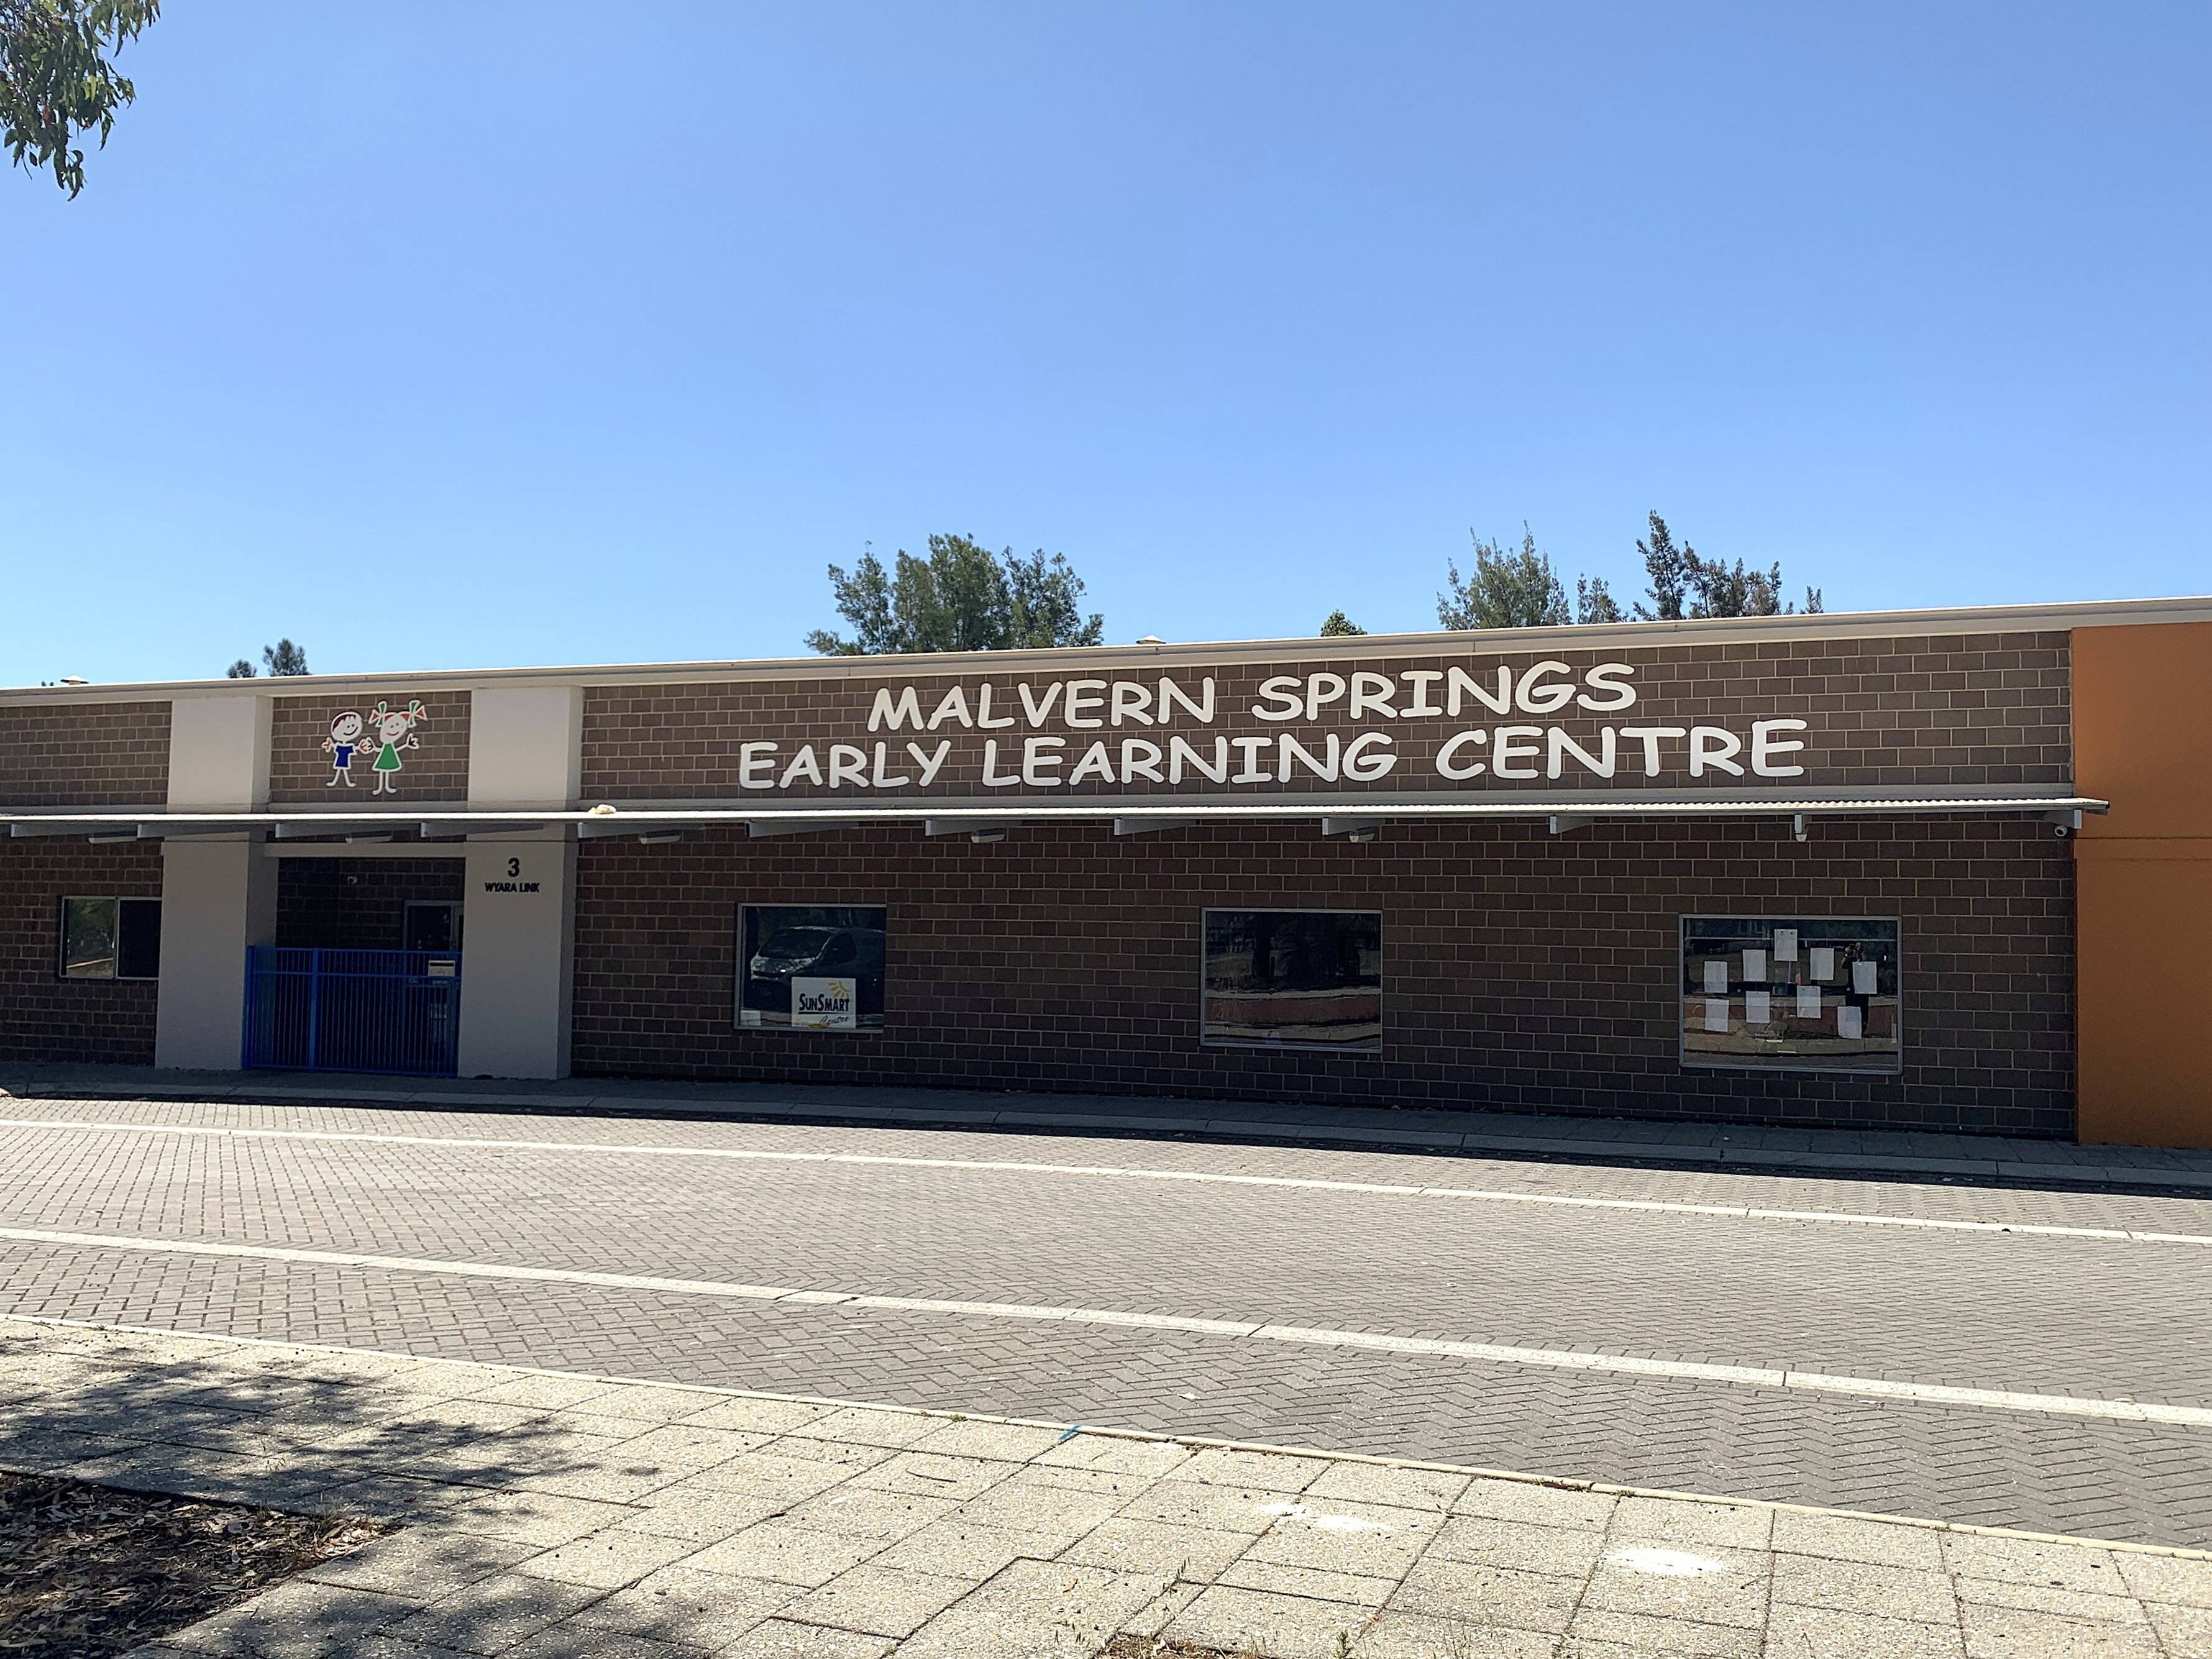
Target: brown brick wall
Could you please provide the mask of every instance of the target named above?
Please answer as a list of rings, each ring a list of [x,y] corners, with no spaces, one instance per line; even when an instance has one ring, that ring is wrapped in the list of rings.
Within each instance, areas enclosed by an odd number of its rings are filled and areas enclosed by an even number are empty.
[[[54,807],[161,807],[166,803],[171,717],[167,702],[23,704],[0,707],[0,811]]]
[[[579,1073],[1082,1091],[2060,1135],[2072,1131],[2072,869],[2069,848],[2041,823],[2005,821],[1820,821],[1802,845],[1780,824],[1721,821],[1599,825],[1556,839],[1534,823],[1391,825],[1366,847],[1321,838],[1313,826],[1201,828],[1118,840],[1103,828],[1015,830],[1000,844],[923,839],[913,830],[751,840],[721,833],[663,847],[594,840],[580,848],[574,1063]],[[1906,1004],[1905,1069],[1895,1079],[1684,1070],[1677,1062],[1679,915],[1901,915]],[[1200,910],[1245,903],[1280,908],[1379,908],[1385,916],[1385,1045],[1379,1057],[1201,1048],[1195,991]],[[882,1036],[732,1030],[735,908],[743,902],[887,904],[890,932],[886,1025]]]
[[[270,804],[332,807],[351,812],[405,811],[427,804],[461,802],[467,795],[471,697],[467,691],[439,691],[420,696],[426,714],[413,728],[418,746],[401,752],[395,793],[379,796],[372,765],[378,748],[367,736],[353,763],[354,786],[332,785],[331,757],[322,749],[335,716],[349,709],[368,717],[380,701],[402,711],[417,695],[398,682],[392,691],[367,696],[326,696],[280,698],[275,702],[271,731]]]
[[[1004,800],[1170,791],[1170,784],[1085,782],[1045,790],[982,787],[983,741],[994,737],[1006,763],[1030,734],[1066,737],[1064,778],[1090,744],[1103,739],[1118,759],[1121,738],[1205,738],[1290,732],[1304,739],[1389,731],[1400,759],[1395,771],[1371,783],[1317,784],[1300,772],[1281,792],[1474,792],[1692,787],[1690,777],[1679,739],[1665,744],[1661,777],[1644,776],[1642,744],[1623,740],[1610,785],[1569,761],[1563,779],[1445,781],[1432,769],[1438,747],[1456,731],[1508,724],[1559,725],[1595,752],[1603,726],[1722,724],[1747,738],[1753,720],[1800,717],[1809,723],[1803,750],[1789,757],[1806,775],[1781,784],[1717,777],[1720,787],[1809,788],[2064,785],[2070,778],[2068,635],[2063,634],[1817,641],[1551,652],[1509,657],[1490,651],[1359,660],[1317,654],[1311,661],[1218,667],[1215,721],[1074,730],[1056,711],[1032,728],[1018,700],[1017,684],[1072,678],[1082,672],[914,676],[591,689],[586,692],[581,770],[586,799],[813,799],[890,801],[889,793],[796,782],[789,792],[741,788],[738,746],[749,738],[781,742],[784,757],[803,742],[889,743],[890,767],[913,774],[903,743],[953,738],[953,750],[931,786],[896,790],[898,798],[987,795]],[[1312,719],[1270,723],[1250,714],[1261,681],[1279,674],[1379,672],[1466,666],[1492,682],[1501,663],[1520,672],[1548,655],[1578,674],[1599,662],[1631,664],[1638,700],[1626,711],[1601,714],[1570,705],[1555,715],[1498,714],[1468,700],[1460,716],[1352,721],[1340,702]],[[915,684],[924,714],[956,684],[973,691],[988,679],[994,689],[994,714],[1014,713],[1017,725],[992,733],[947,725],[933,732],[866,731],[876,689]],[[1262,785],[1215,784],[1189,772],[1177,793],[1265,796]],[[1095,670],[1094,678],[1158,683],[1158,669]],[[1207,670],[1198,666],[1169,671],[1194,696]]]
[[[460,902],[464,893],[464,864],[459,860],[289,858],[279,860],[277,945],[289,948],[394,950],[404,948],[404,907],[409,901]]]
[[[65,896],[160,897],[162,887],[162,858],[156,842],[95,846],[58,837],[0,842],[0,1059],[16,1061],[72,1060],[152,1064],[158,988],[154,982],[131,981],[63,981],[58,977],[59,901]]]

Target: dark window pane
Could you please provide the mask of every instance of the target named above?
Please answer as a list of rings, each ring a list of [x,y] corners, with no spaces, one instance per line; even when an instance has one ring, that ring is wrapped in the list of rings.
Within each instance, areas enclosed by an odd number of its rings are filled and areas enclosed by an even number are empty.
[[[1382,1026],[1382,927],[1379,912],[1211,911],[1205,914],[1202,1036],[1206,1041],[1379,1052]]]
[[[1685,917],[1682,921],[1680,1057],[1686,1066],[1895,1073],[1901,1069],[1902,1036],[1899,929],[1895,919]]]
[[[740,907],[738,933],[737,1024],[742,1027],[786,1027],[854,1031],[881,1030],[884,1018],[887,909],[879,906],[755,906]]]
[[[404,909],[403,948],[411,951],[451,952],[458,949],[458,905],[443,902],[409,901]]]
[[[65,898],[62,901],[59,972],[65,978],[105,979],[115,977],[118,920],[117,901],[101,898]]]
[[[155,979],[159,977],[162,905],[158,899],[127,899],[120,901],[117,976],[128,979]]]

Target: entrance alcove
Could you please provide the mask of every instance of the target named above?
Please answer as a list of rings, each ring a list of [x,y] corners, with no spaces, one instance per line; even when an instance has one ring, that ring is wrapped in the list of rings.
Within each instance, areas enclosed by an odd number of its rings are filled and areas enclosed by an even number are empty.
[[[279,860],[275,943],[248,951],[244,1062],[251,1067],[452,1076],[457,1071],[465,865],[459,858],[293,856]]]

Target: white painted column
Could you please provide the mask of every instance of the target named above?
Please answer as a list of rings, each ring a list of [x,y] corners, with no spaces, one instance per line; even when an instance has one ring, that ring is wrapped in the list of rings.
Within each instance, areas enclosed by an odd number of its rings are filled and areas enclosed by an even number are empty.
[[[464,1077],[556,1079],[568,1074],[572,1005],[576,843],[562,830],[528,837],[470,838],[466,851],[459,1072]]]
[[[171,838],[164,841],[162,939],[155,1037],[155,1064],[161,1067],[233,1070],[241,1067],[246,961],[248,946],[274,942],[276,915],[276,866],[264,854],[256,836]],[[244,693],[179,696],[173,702],[167,802],[170,811],[255,811],[266,805],[272,702],[268,696]]]
[[[508,836],[472,836],[467,843],[464,913],[462,1005],[459,1070],[461,1076],[552,1079],[568,1074],[573,994],[576,844],[563,829]],[[481,811],[564,811],[573,808],[580,785],[582,691],[579,687],[478,688],[472,695],[469,805]]]

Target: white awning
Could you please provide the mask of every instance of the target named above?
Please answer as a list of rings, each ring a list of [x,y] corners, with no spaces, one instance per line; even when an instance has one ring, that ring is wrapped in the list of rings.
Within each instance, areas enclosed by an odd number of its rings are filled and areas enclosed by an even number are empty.
[[[1354,795],[1297,800],[1103,796],[1054,802],[911,799],[892,806],[827,801],[787,805],[613,805],[555,811],[494,811],[437,807],[370,816],[276,811],[236,812],[137,811],[0,813],[10,837],[71,836],[107,842],[246,834],[277,841],[352,839],[385,841],[410,831],[425,842],[559,830],[580,838],[672,839],[695,829],[744,825],[754,837],[910,825],[930,836],[1001,834],[1011,828],[1109,823],[1118,836],[1164,831],[1206,823],[1310,823],[1328,834],[1359,837],[1392,823],[1542,819],[1558,835],[1601,822],[1693,818],[1789,818],[1800,834],[1812,819],[2031,816],[2070,829],[2110,808],[2103,799],[2063,793],[1931,791],[1837,795],[1747,795],[1693,791],[1661,795],[1531,793],[1470,797]]]

